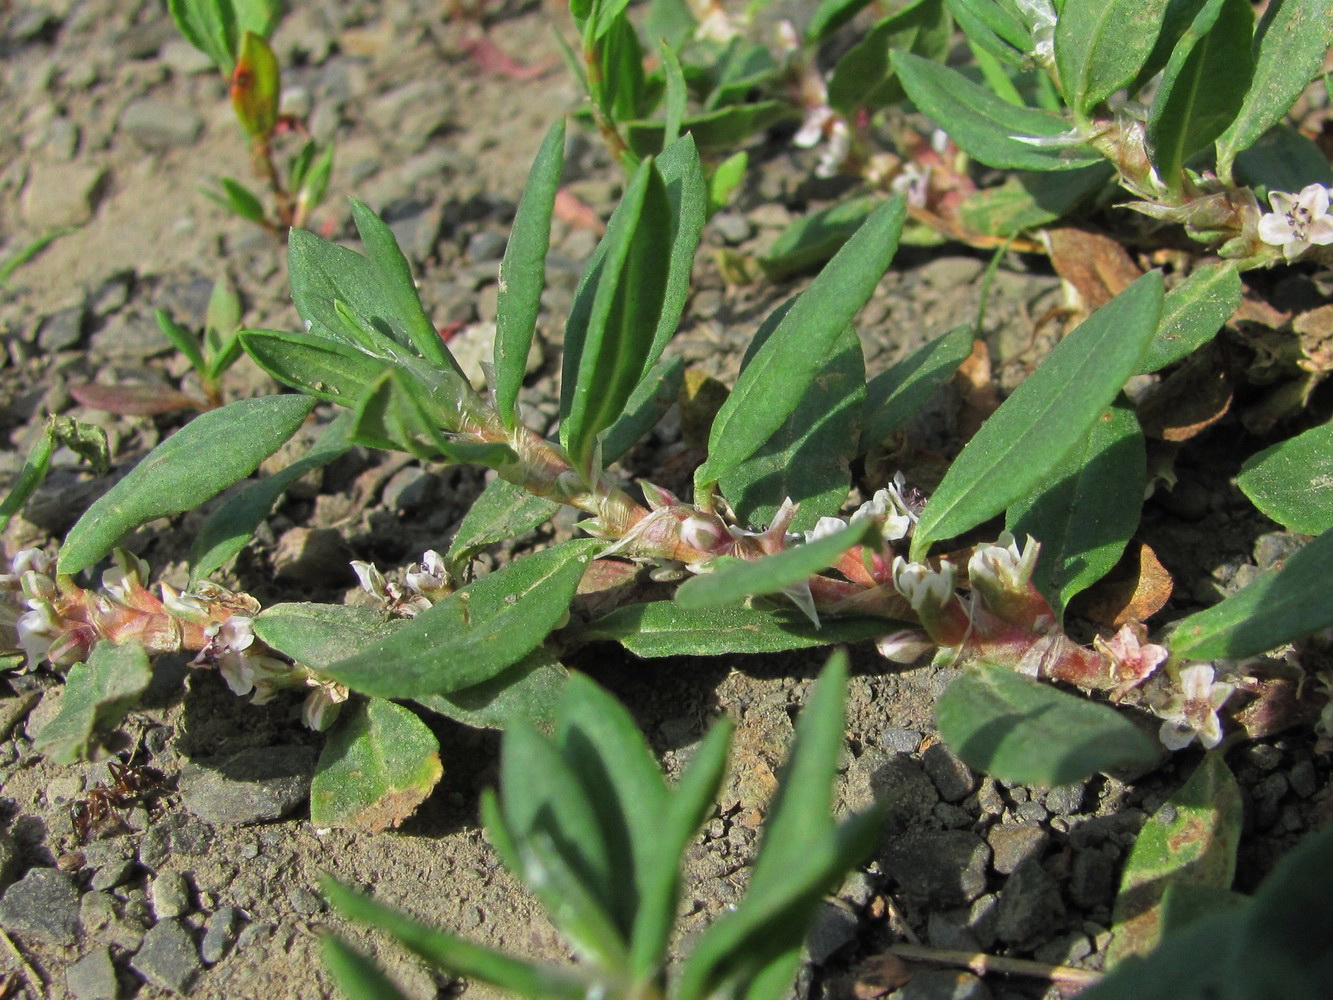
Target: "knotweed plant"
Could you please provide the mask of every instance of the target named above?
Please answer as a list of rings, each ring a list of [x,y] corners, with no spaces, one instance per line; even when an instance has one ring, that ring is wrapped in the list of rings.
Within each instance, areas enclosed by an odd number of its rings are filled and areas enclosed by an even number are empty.
[[[549,440],[524,424],[518,400],[540,303],[551,215],[563,163],[564,123],[550,130],[536,159],[501,268],[498,328],[489,394],[474,391],[427,317],[404,258],[385,224],[362,203],[351,206],[365,254],[292,229],[289,266],[302,332],[243,330],[239,342],[259,365],[298,393],[243,400],[203,414],[171,437],[91,508],[64,540],[56,564],[24,552],[5,581],[28,664],[85,665],[70,681],[89,685],[54,731],[80,734],[69,756],[86,752],[107,704],[113,716],[134,694],[98,695],[108,657],[191,651],[196,667],[218,669],[232,690],[264,700],[287,688],[306,692],[305,719],[331,733],[311,797],[316,824],[385,825],[406,817],[441,776],[434,736],[403,701],[480,726],[547,717],[567,676],[560,657],[587,642],[612,640],[637,655],[762,652],[872,639],[890,659],[908,660],[933,650],[958,673],[937,708],[941,733],[967,763],[1012,782],[1060,784],[1112,766],[1148,767],[1160,750],[1316,722],[1327,699],[1295,650],[1287,661],[1261,657],[1333,625],[1328,603],[1313,598],[1333,552],[1326,500],[1291,488],[1292,456],[1314,452],[1326,464],[1328,428],[1316,429],[1251,461],[1241,484],[1270,517],[1318,537],[1271,575],[1153,640],[1138,621],[1081,646],[1061,626],[1069,601],[1115,567],[1136,529],[1147,477],[1142,428],[1121,387],[1180,337],[1219,320],[1151,272],[1073,331],[982,425],[928,498],[903,476],[866,489],[864,501],[844,517],[853,464],[889,440],[972,349],[971,330],[951,331],[868,383],[852,321],[891,262],[907,212],[902,197],[877,208],[814,282],[760,325],[736,385],[716,415],[690,500],[649,482],[627,483],[613,465],[678,396],[682,364],[662,357],[683,311],[709,194],[691,136],[639,163],[579,286],[566,323],[559,437]],[[424,461],[487,466],[497,474],[442,552],[431,552],[399,583],[362,563],[355,571],[381,608],[286,603],[267,608],[206,582],[241,549],[287,485],[356,444],[404,451]],[[94,589],[75,582],[140,524],[187,509],[244,479],[296,432],[321,401],[345,408],[304,459],[237,492],[208,518],[193,548],[189,587],[149,592],[147,569],[125,554]],[[523,536],[565,506],[581,513],[580,535],[473,579],[470,557],[487,544]],[[1158,717],[1159,741],[1133,722],[1146,713]],[[583,580],[599,592],[596,603],[576,601]],[[389,758],[375,769],[354,765],[364,755]]]

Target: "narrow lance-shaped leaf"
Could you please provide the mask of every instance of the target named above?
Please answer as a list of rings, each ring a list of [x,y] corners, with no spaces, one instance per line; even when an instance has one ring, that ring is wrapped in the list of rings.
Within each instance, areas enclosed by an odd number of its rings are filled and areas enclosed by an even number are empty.
[[[310,792],[311,823],[318,827],[342,827],[371,833],[399,826],[430,793],[442,775],[438,742],[428,727],[408,709],[374,697],[345,708],[329,734],[319,759]]]
[[[1128,84],[1136,75],[1153,50],[1168,0],[1067,0],[1057,19],[1055,34],[1055,55],[1065,99],[1081,119],[1112,93]]]
[[[350,919],[375,927],[387,933],[431,964],[457,976],[486,982],[514,995],[540,1000],[584,1000],[594,986],[587,972],[568,965],[545,965],[513,957],[506,953],[471,943],[425,925],[365,895],[355,892],[335,881],[326,878],[320,888],[337,911]]]
[[[791,608],[754,608],[734,606],[687,609],[673,602],[659,601],[627,606],[593,622],[573,634],[572,638],[588,641],[607,640],[618,642],[634,655],[645,658],[685,655],[712,655],[757,654],[857,642],[878,638],[892,627],[883,617],[833,618],[816,627],[806,616]]]
[[[1274,0],[1267,5],[1255,35],[1253,75],[1238,114],[1217,141],[1218,172],[1224,178],[1228,178],[1236,155],[1254,145],[1271,128],[1282,120],[1311,81],[1317,77],[1333,38],[1333,0]]]
[[[557,502],[533,495],[505,480],[497,478],[489,484],[465,515],[449,548],[448,557],[454,561],[470,558],[474,553],[487,546],[523,535],[549,520],[561,508]]]
[[[1169,886],[1194,886],[1229,890],[1234,879],[1243,808],[1240,790],[1221,753],[1208,753],[1183,785],[1144,823],[1126,863],[1114,908],[1114,931],[1108,959],[1113,964],[1130,955],[1147,955],[1159,944],[1162,930],[1162,897]]]
[[[940,385],[949,379],[971,352],[974,334],[971,326],[960,326],[925,345],[868,383],[865,410],[865,425],[861,435],[862,451],[881,443],[913,417],[924,406]]]
[[[1191,158],[1211,145],[1235,119],[1249,87],[1253,65],[1251,46],[1254,14],[1248,0],[1209,0],[1182,38],[1167,65],[1148,115],[1147,139],[1158,174],[1173,192],[1180,190],[1183,169]]]
[[[664,145],[669,145],[677,140],[680,134],[680,125],[685,113],[686,99],[686,85],[679,59],[664,39],[659,46],[666,83],[666,96],[665,101],[666,111],[663,136]]]
[[[264,458],[276,451],[293,434],[313,409],[314,401],[304,396],[288,395],[242,400],[199,416],[152,451],[140,464],[90,507],[69,532],[59,554],[60,573],[74,574],[88,567],[106,555],[127,532],[154,519],[194,509],[205,500],[250,475]]]
[[[58,712],[37,734],[34,745],[44,755],[60,765],[87,758],[98,731],[106,731],[118,725],[151,682],[152,673],[147,656],[139,643],[131,641],[119,645],[103,640],[95,645],[86,664],[76,664],[68,671]]]
[[[522,558],[452,594],[366,650],[329,667],[326,673],[354,690],[382,697],[410,697],[456,690],[484,682],[529,654],[564,617],[588,563],[602,542],[574,541]]]
[[[1052,786],[1084,780],[1096,772],[1121,767],[1147,766],[1157,758],[1158,748],[1135,726],[1112,709],[999,666],[978,663],[952,682],[937,701],[936,716],[941,736],[958,757],[974,769],[1008,783]]]
[[[1143,374],[1154,372],[1187,356],[1214,337],[1240,306],[1243,292],[1236,262],[1226,261],[1204,265],[1197,269],[1180,285],[1169,292],[1164,299],[1159,327],[1144,353],[1136,373]]]
[[[333,934],[327,934],[321,942],[321,958],[346,1000],[407,1000],[407,998],[379,968],[375,962]]]
[[[517,400],[524,376],[537,320],[544,281],[546,255],[549,247],[551,215],[563,168],[565,125],[563,116],[548,131],[533,163],[520,201],[500,268],[494,353],[495,405],[507,428],[513,429],[517,422]]]
[[[670,243],[671,212],[662,178],[651,161],[644,161],[637,170],[604,237],[607,249],[598,263],[596,277],[588,279],[581,288],[570,320],[573,336],[567,331],[565,374],[561,404],[560,438],[576,467],[584,468],[592,456],[595,436],[608,427],[619,414],[648,364],[665,291],[666,271],[661,262],[661,247]],[[590,294],[592,302],[581,310],[578,299]]]
[[[754,560],[725,560],[716,571],[688,579],[677,591],[675,601],[682,609],[691,610],[737,603],[748,597],[775,594],[804,582],[811,576],[834,564],[843,552],[865,543],[880,530],[878,523],[868,519],[811,542],[792,546],[777,554]]]
[[[1243,465],[1237,483],[1246,496],[1266,515],[1292,531],[1314,535],[1333,529],[1333,421],[1312,429],[1251,456]]]
[[[1157,329],[1163,294],[1160,273],[1149,272],[1088,319],[1053,349],[1041,366],[1021,384],[979,430],[951,466],[922,513],[911,543],[911,559],[919,561],[935,541],[956,536],[999,513],[1045,478],[1088,431],[1134,371],[1146,344]]]
[[[1101,154],[1082,144],[1041,147],[1022,139],[1068,139],[1070,124],[1048,112],[1014,106],[961,74],[942,65],[905,52],[893,52],[891,61],[909,97],[920,109],[945,130],[958,146],[982,163],[1002,169],[1067,170],[1102,162]]]
[[[48,472],[51,457],[55,448],[55,436],[49,425],[29,453],[9,493],[0,504],[0,531],[4,530],[15,513],[21,510],[27,501],[43,482]]]
[[[1097,418],[1085,440],[1075,446],[1057,466],[1039,492],[1008,508],[1005,527],[1020,539],[1030,535],[1043,545],[1032,580],[1060,616],[1071,598],[1103,577],[1114,567],[1139,523],[1141,503],[1146,485],[1146,447],[1132,406],[1124,399]]]
[[[240,344],[260,368],[279,382],[316,398],[350,407],[356,404],[389,363],[339,341],[317,335],[263,330],[245,330],[240,333]]]
[[[715,419],[710,434],[708,459],[695,475],[696,492],[702,495],[706,489],[763,447],[793,411],[839,337],[871,295],[895,254],[905,215],[904,200],[896,197],[876,210],[793,305],[742,374]]]
[[[1269,573],[1210,608],[1179,621],[1168,642],[1174,654],[1194,660],[1239,659],[1254,656],[1333,625],[1333,602],[1318,598],[1326,593],[1328,580],[1333,572],[1333,529],[1318,536],[1288,560],[1281,570]]]
[[[449,367],[462,378],[463,373],[443,344],[438,332],[422,307],[407,261],[388,226],[361,201],[351,198],[353,217],[382,291],[391,305],[420,357],[442,368]]]
[[[671,241],[661,306],[650,350],[644,362],[645,378],[652,366],[656,365],[667,343],[677,328],[688,297],[694,260],[708,212],[708,186],[693,135],[686,134],[667,145],[654,163],[665,186],[671,217]]]

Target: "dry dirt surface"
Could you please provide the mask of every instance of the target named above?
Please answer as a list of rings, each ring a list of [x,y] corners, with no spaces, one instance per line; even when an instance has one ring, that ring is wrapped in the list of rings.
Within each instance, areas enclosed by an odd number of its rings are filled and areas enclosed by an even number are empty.
[[[385,941],[331,916],[318,891],[321,872],[373,889],[378,898],[482,942],[555,958],[566,954],[547,921],[498,864],[478,826],[477,795],[494,779],[499,737],[435,718],[445,775],[435,795],[400,830],[372,835],[312,827],[304,803],[320,737],[302,728],[294,700],[256,707],[232,696],[217,676],[168,657],[111,748],[162,775],[137,804],[80,844],[70,810],[112,779],[106,761],[60,768],[35,753],[31,738],[59,708],[60,678],[45,671],[10,677],[0,689],[0,997],[327,997],[335,992],[318,959],[319,933],[332,927],[377,956],[409,997],[489,991],[445,978]],[[69,413],[107,428],[120,475],[183,421],[178,417],[112,417],[75,405],[68,386],[89,381],[180,385],[186,369],[152,323],[155,307],[198,326],[213,281],[226,274],[242,294],[248,326],[296,329],[280,241],[227,215],[199,192],[215,175],[247,176],[246,148],[216,72],[178,37],[158,0],[56,0],[0,4],[0,260],[54,229],[71,228],[0,287],[1,478],[15,473],[48,413]],[[1132,782],[1103,777],[1053,790],[1008,787],[970,772],[934,736],[931,709],[949,671],[899,668],[856,648],[838,809],[888,802],[883,844],[823,907],[794,996],[842,995],[856,963],[903,939],[1099,968],[1120,867],[1140,825],[1197,761],[1187,752]],[[355,237],[343,195],[356,194],[388,218],[411,260],[433,319],[480,352],[494,317],[497,265],[528,165],[551,118],[580,106],[554,40],[568,24],[549,4],[491,10],[485,38],[538,74],[522,79],[486,68],[469,53],[474,31],[428,0],[294,4],[275,36],[287,106],[339,147],[330,198],[311,226],[340,239]],[[640,662],[599,646],[572,660],[627,702],[671,775],[687,760],[710,722],[726,714],[738,723],[735,762],[718,805],[688,853],[681,942],[738,898],[779,764],[822,656],[722,657]],[[483,478],[360,451],[294,489],[223,581],[267,602],[341,599],[356,586],[348,559],[368,559],[387,571],[446,543]],[[713,262],[718,248],[758,252],[794,217],[841,194],[838,182],[812,182],[813,152],[792,150],[789,130],[767,136],[750,150],[756,166],[737,202],[709,225],[677,350],[695,369],[728,382],[759,319],[801,285],[727,287]],[[1166,614],[1210,603],[1281,546],[1229,481],[1241,459],[1222,437],[1177,469],[1180,485],[1149,505],[1143,532],[1184,585]],[[1235,748],[1229,759],[1247,797],[1239,886],[1250,890],[1280,855],[1330,812],[1329,763],[1303,735]],[[977,313],[983,258],[948,249],[903,252],[859,322],[871,373]],[[1059,286],[1042,261],[1012,259],[997,274],[983,332],[1006,388],[1037,362],[1055,332],[1033,322],[1060,304]],[[564,220],[556,222],[540,340],[524,410],[545,431],[556,415],[560,325],[595,233]],[[48,483],[3,538],[7,555],[26,545],[52,545],[107,485],[62,451]],[[589,128],[571,127],[568,190],[604,219],[622,181]],[[163,578],[180,585],[198,513],[136,531],[126,544]],[[1042,983],[949,973],[919,980],[915,997],[1042,997]],[[635,474],[688,482],[676,415],[628,459]],[[922,451],[956,446],[955,399],[938,399],[914,431]],[[243,359],[226,379],[230,399],[275,391],[269,379]],[[559,519],[521,547],[570,533]],[[506,547],[485,554],[482,569],[509,558]]]

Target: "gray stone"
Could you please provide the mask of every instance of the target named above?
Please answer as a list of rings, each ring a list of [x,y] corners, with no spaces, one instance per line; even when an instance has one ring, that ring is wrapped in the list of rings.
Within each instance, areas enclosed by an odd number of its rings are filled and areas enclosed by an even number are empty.
[[[884,749],[897,753],[915,753],[921,744],[922,735],[919,731],[903,728],[891,728],[884,731],[881,737],[880,742]]]
[[[127,105],[120,118],[120,129],[146,150],[157,151],[192,145],[199,137],[203,129],[203,120],[197,113],[187,107],[152,98],[140,98]]]
[[[1049,833],[1034,825],[1022,824],[1000,824],[987,831],[986,838],[993,852],[992,868],[1003,875],[1013,873],[1025,860],[1040,858],[1049,840]]]
[[[205,824],[190,816],[180,813],[173,813],[151,825],[142,838],[138,847],[138,860],[145,867],[155,872],[171,854],[181,854],[195,856],[206,854],[212,841],[212,832]]]
[[[388,224],[404,255],[412,262],[420,264],[432,256],[441,229],[442,217],[440,210],[432,204],[418,201],[407,201],[389,205],[382,214],[384,221]]]
[[[109,862],[95,870],[89,886],[95,891],[104,891],[124,884],[129,881],[134,872],[135,864],[133,860],[127,859],[122,859]]]
[[[153,912],[159,919],[179,917],[190,910],[190,897],[189,886],[183,875],[173,872],[160,874],[152,880],[150,890]]]
[[[166,41],[160,50],[159,57],[162,63],[177,75],[184,76],[206,73],[215,70],[212,61],[205,53],[201,52],[182,38],[173,38]]]
[[[1306,543],[1301,537],[1289,532],[1278,531],[1260,535],[1254,543],[1253,556],[1259,569],[1266,570],[1274,568],[1301,549]]]
[[[1108,904],[1111,900],[1114,887],[1115,865],[1112,859],[1101,850],[1091,849],[1075,852],[1070,871],[1069,890],[1071,898],[1078,906],[1088,909]]]
[[[943,742],[936,742],[926,749],[921,756],[922,765],[945,801],[955,803],[967,797],[977,787],[978,779],[964,763],[956,757]]]
[[[749,222],[743,214],[734,212],[720,212],[712,220],[712,226],[725,243],[732,245],[740,244],[751,237],[753,231]]]
[[[240,825],[276,820],[293,810],[307,797],[317,755],[311,748],[298,745],[249,749],[224,757],[200,758],[185,764],[180,776],[179,788],[184,806],[193,814],[215,825]]]
[[[818,908],[806,937],[806,947],[811,961],[816,965],[822,965],[844,948],[854,943],[857,939],[858,919],[851,907],[839,900],[824,900]]]
[[[179,993],[186,992],[202,969],[198,953],[187,927],[175,920],[165,920],[154,925],[145,935],[141,946],[131,962],[131,967],[153,985]]]
[[[440,481],[438,476],[417,466],[408,466],[395,473],[385,485],[381,495],[384,506],[402,513],[411,513],[421,509],[432,502],[439,493]]]
[[[120,361],[141,361],[174,349],[152,318],[135,310],[114,314],[102,329],[93,335],[90,345],[94,353],[100,357]]]
[[[499,262],[503,256],[507,245],[507,237],[503,234],[489,229],[476,232],[468,239],[465,254],[470,263]]]
[[[288,891],[287,899],[294,912],[303,915],[310,915],[321,912],[324,908],[324,903],[322,899],[309,889],[303,886],[297,886]]]
[[[1093,944],[1086,934],[1078,931],[1073,931],[1044,944],[1034,952],[1034,958],[1038,961],[1054,965],[1075,966],[1093,953]]]
[[[487,381],[482,364],[492,362],[497,329],[495,322],[476,322],[467,326],[450,339],[449,349],[474,388],[480,390],[486,386]],[[540,368],[543,362],[543,353],[539,339],[534,336],[525,363],[525,374],[532,374]]]
[[[352,579],[352,574],[349,565],[351,554],[340,532],[335,529],[295,527],[283,533],[276,543],[273,558],[274,571],[279,578],[290,581],[318,581],[323,583],[333,579]]]
[[[989,989],[981,979],[971,973],[944,969],[917,971],[905,986],[889,995],[888,1000],[991,1000],[992,995]]]
[[[108,948],[104,946],[95,949],[66,969],[66,984],[70,994],[78,1000],[117,1000],[120,991],[116,971]]]
[[[904,894],[932,908],[947,908],[965,905],[985,892],[990,849],[977,834],[963,830],[916,830],[891,839],[882,859],[884,870],[897,881]]]
[[[12,838],[8,833],[0,831],[0,891],[6,888],[12,883],[17,867],[19,858],[17,848]]]
[[[213,965],[224,957],[235,939],[235,932],[239,911],[233,906],[223,906],[210,915],[205,923],[204,936],[200,946],[200,952],[203,963]]]
[[[1037,860],[1024,861],[1013,873],[1000,893],[996,931],[999,939],[1010,945],[1028,946],[1049,934],[1064,921],[1065,908],[1058,885]]]
[[[920,825],[928,820],[938,799],[935,788],[918,763],[907,756],[888,753],[872,748],[864,751],[848,768],[841,806],[848,812],[861,812],[879,803],[885,810],[884,829],[887,838]]]
[[[1318,790],[1318,781],[1316,771],[1313,764],[1310,760],[1306,759],[1298,762],[1291,767],[1288,777],[1292,790],[1302,798],[1308,798]]]
[[[58,945],[69,946],[75,944],[79,923],[79,893],[69,878],[55,868],[33,868],[21,879],[8,888],[0,900],[0,927],[11,933]]]
[[[1057,816],[1070,816],[1078,813],[1082,810],[1086,791],[1086,783],[1079,782],[1055,787],[1049,790],[1046,795],[1044,801],[1045,807]]]
[[[981,950],[981,946],[976,934],[968,925],[968,910],[961,910],[940,911],[934,910],[929,913],[927,921],[927,939],[930,946],[937,949],[973,952]]]
[[[68,226],[79,226],[88,222],[94,214],[98,200],[105,187],[107,172],[104,167],[72,162],[33,165],[21,201],[21,211],[26,222],[35,229],[47,230]]]

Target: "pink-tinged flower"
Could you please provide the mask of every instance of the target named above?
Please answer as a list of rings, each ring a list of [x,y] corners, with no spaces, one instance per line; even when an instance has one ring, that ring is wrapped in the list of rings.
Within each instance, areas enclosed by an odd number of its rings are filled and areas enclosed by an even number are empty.
[[[1093,639],[1094,648],[1112,661],[1112,672],[1119,684],[1113,697],[1118,698],[1147,679],[1168,656],[1169,652],[1165,647],[1146,642],[1147,630],[1142,624],[1126,624],[1108,641],[1098,636]]]
[[[909,602],[918,615],[931,607],[938,608],[943,607],[955,598],[956,570],[947,560],[941,560],[939,570],[932,569],[928,564],[909,562],[900,556],[894,560],[893,577],[895,587]]]
[[[326,731],[336,720],[340,712],[342,703],[346,701],[350,691],[344,686],[336,682],[311,678],[308,682],[314,689],[307,695],[302,707],[302,721],[309,728],[318,732]]]
[[[1235,685],[1216,681],[1213,667],[1207,664],[1196,664],[1181,670],[1179,675],[1180,693],[1174,695],[1156,712],[1164,721],[1158,734],[1162,742],[1169,750],[1180,750],[1191,744],[1196,736],[1206,749],[1217,747],[1222,738],[1221,724],[1217,712],[1235,690]]]
[[[1269,194],[1270,204],[1274,211],[1262,216],[1258,225],[1259,236],[1265,243],[1282,248],[1285,259],[1290,263],[1312,245],[1333,245],[1333,217],[1329,217],[1329,190],[1318,184],[1310,184],[1295,195],[1276,191]]]
[[[449,569],[443,557],[436,550],[427,550],[419,563],[405,573],[405,586],[418,597],[409,602],[416,606],[419,600],[424,600],[428,606],[448,595],[452,591]]]

